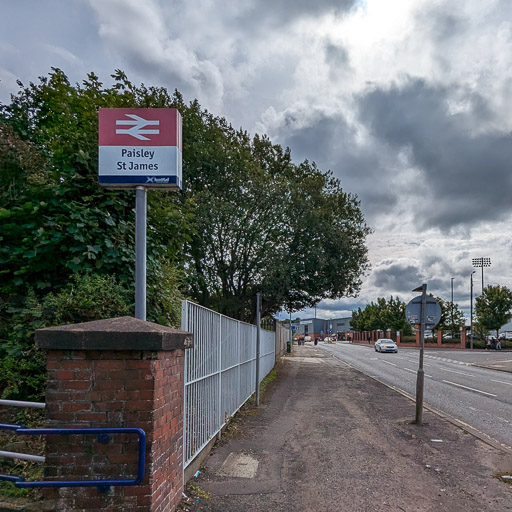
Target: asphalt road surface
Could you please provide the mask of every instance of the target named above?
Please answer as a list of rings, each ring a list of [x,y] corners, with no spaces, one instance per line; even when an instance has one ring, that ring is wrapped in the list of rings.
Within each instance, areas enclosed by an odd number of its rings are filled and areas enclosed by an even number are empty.
[[[437,350],[427,349],[424,356],[425,387],[424,392],[424,404],[451,417],[468,428],[505,446],[512,447],[512,373],[503,372],[474,366],[480,362],[492,359],[494,364],[498,366],[500,361],[511,362],[512,352],[476,352]],[[397,353],[375,353],[373,346],[356,345],[343,343],[329,344],[320,343],[319,347],[370,376],[379,380],[414,397],[416,393],[416,383],[419,360],[419,349],[402,349]]]

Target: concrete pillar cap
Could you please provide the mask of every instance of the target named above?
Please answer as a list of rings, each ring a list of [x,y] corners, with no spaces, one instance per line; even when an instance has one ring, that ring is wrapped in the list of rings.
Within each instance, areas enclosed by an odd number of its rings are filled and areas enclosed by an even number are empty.
[[[40,329],[35,331],[35,341],[40,348],[50,350],[132,350],[165,351],[193,347],[193,334],[179,330],[127,316],[114,318]]]

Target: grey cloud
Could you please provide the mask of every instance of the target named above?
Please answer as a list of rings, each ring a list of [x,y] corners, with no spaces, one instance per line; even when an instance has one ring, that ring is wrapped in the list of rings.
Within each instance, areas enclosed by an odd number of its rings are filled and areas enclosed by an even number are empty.
[[[376,177],[376,172],[381,166],[386,157],[378,146],[360,148],[356,141],[357,134],[347,122],[342,113],[310,112],[291,111],[286,114],[279,129],[277,138],[282,145],[293,148],[292,155],[295,161],[314,160],[322,171],[331,170],[340,180],[344,190],[357,195],[360,200],[363,211],[367,217],[372,218],[389,211],[397,204],[399,197],[398,192],[380,175]]]
[[[425,199],[415,211],[416,221],[421,226],[448,229],[458,226],[470,226],[474,223],[502,218],[509,214],[512,206],[505,191],[510,190],[512,183],[510,164],[512,160],[512,138],[509,133],[497,132],[478,133],[479,123],[493,115],[482,97],[468,91],[465,96],[466,104],[470,106],[467,111],[455,114],[450,113],[449,100],[453,91],[446,87],[436,87],[419,80],[411,79],[402,87],[395,86],[388,90],[375,88],[359,97],[359,112],[361,121],[371,130],[374,136],[387,144],[396,151],[408,149],[412,159],[411,164],[417,166],[423,174],[421,186],[426,189],[415,189],[415,183],[410,183],[411,193],[419,194]]]
[[[400,293],[409,294],[411,290],[421,284],[422,274],[418,266],[408,263],[398,261],[389,265],[378,267],[372,272],[372,285],[387,291],[388,295],[393,295]]]
[[[350,57],[348,52],[343,46],[331,43],[327,43],[325,46],[325,61],[329,68],[329,74],[330,80],[334,82],[343,78],[350,69]]]
[[[245,11],[240,21],[246,26],[250,25],[253,29],[257,29],[259,23],[264,23],[265,25],[276,26],[281,25],[295,21],[302,18],[319,16],[328,12],[332,12],[339,16],[357,4],[357,0],[318,0],[314,1],[308,0],[285,0],[277,2],[273,0],[261,0],[255,2],[249,10]]]
[[[364,309],[366,304],[360,301],[356,301],[348,302],[344,300],[337,301],[329,302],[321,301],[317,306],[317,311],[319,310],[326,311],[330,311],[357,310],[358,307]]]
[[[429,25],[429,29],[435,41],[442,44],[464,32],[469,26],[468,21],[461,17],[450,13],[447,13],[438,6],[431,9],[430,12],[422,12],[422,20],[424,24],[426,19]]]

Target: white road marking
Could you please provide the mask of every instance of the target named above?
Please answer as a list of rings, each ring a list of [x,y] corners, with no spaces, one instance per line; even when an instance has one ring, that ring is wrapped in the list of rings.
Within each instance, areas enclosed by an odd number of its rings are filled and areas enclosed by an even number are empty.
[[[417,372],[417,370],[407,369],[409,368],[402,368],[405,370],[412,373],[416,374]],[[432,376],[427,374],[424,375],[427,377],[432,378]]]
[[[407,361],[411,363],[418,363],[418,360],[417,359],[415,360],[408,359]],[[430,366],[432,365],[424,362],[424,367]]]
[[[396,367],[397,365],[393,363],[386,361],[381,361],[387,364],[392,365]]]
[[[456,371],[453,370],[443,369],[443,371],[454,373],[466,376],[474,377],[474,375],[468,373]]]
[[[490,396],[497,397],[497,395],[479,390],[469,387],[465,386],[455,383],[448,381],[445,380],[441,381],[458,387],[459,387],[473,391]]]
[[[495,380],[491,379],[492,383],[493,382],[504,384],[511,386],[512,386],[512,383],[502,381],[498,380]]]

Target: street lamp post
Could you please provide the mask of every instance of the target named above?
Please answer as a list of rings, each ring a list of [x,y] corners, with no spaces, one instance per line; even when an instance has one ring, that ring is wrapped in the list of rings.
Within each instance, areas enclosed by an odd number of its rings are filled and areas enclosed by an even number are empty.
[[[473,274],[477,271],[473,271],[470,275],[470,348],[472,351],[473,347]]]
[[[454,327],[454,302],[453,304],[454,298],[453,285],[455,277],[452,277],[451,280],[451,322],[452,338],[455,338]]]
[[[484,285],[484,267],[489,267],[491,266],[491,262],[490,258],[487,258],[481,257],[479,258],[474,258],[472,259],[472,263],[473,267],[482,268],[482,293],[483,295]]]

